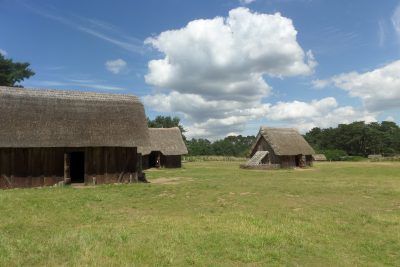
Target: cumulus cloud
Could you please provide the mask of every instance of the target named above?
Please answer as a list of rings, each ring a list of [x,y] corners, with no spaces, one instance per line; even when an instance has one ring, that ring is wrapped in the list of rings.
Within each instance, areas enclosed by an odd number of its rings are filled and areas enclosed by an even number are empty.
[[[298,101],[286,102],[279,102],[275,104],[267,103],[247,106],[240,102],[234,101],[205,101],[202,97],[191,95],[184,95],[174,92],[169,95],[159,94],[152,96],[145,96],[144,101],[146,105],[152,107],[156,110],[163,112],[172,112],[178,110],[187,118],[195,123],[188,126],[188,137],[203,137],[211,138],[225,136],[229,133],[233,132],[238,133],[242,132],[246,129],[246,125],[249,121],[264,119],[272,123],[278,123],[283,126],[293,127],[303,132],[307,131],[315,127],[330,127],[342,123],[349,123],[355,121],[364,121],[369,122],[376,121],[377,112],[370,112],[349,106],[339,106],[335,98],[329,97],[318,100],[313,100],[309,102]]]
[[[126,68],[127,64],[123,59],[117,59],[115,60],[110,60],[105,63],[105,66],[107,70],[115,74],[119,74],[120,72]]]
[[[262,99],[268,96],[272,89],[265,81],[264,77],[285,77],[312,74],[317,64],[311,51],[305,52],[297,41],[297,32],[291,20],[278,13],[272,14],[259,14],[242,7],[231,10],[226,18],[218,17],[211,19],[203,19],[191,21],[184,28],[166,31],[152,38],[148,38],[145,42],[160,52],[165,56],[161,59],[151,60],[148,64],[148,73],[145,77],[146,83],[161,89],[157,94],[144,97],[145,104],[158,111],[181,112],[191,124],[189,128],[204,136],[212,136],[242,131],[246,122],[262,114],[268,105],[262,104]]]
[[[324,128],[334,126],[341,123],[349,123],[355,121],[362,121],[371,122],[376,121],[376,117],[379,113],[373,113],[369,112],[349,106],[339,106],[335,98],[331,97],[327,97],[319,100],[313,100],[309,102],[296,101],[288,102],[279,102],[275,105],[271,106],[266,114],[266,118],[272,121],[278,121],[284,125],[294,127],[303,132],[307,131],[315,127],[320,127]]]
[[[337,107],[338,105],[335,98],[330,97],[319,100],[312,100],[310,103],[298,101],[288,102],[278,102],[275,106],[271,107],[268,113],[268,117],[273,120],[291,120],[314,117],[329,113],[333,109]]]
[[[176,92],[172,92],[168,94],[159,94],[144,96],[143,100],[146,105],[159,112],[180,112],[191,124],[187,126],[188,134],[189,137],[208,137],[210,138],[224,136],[230,132],[241,132],[245,129],[246,121],[263,117],[269,109],[269,104],[262,104],[258,102],[251,102],[231,100],[207,100],[200,95],[192,94],[183,94]]]
[[[272,15],[253,13],[248,8],[238,8],[230,11],[227,18],[218,17],[213,19],[192,21],[184,28],[177,30],[166,31],[154,38],[148,38],[146,42],[165,54],[165,59],[149,61],[149,72],[146,76],[146,81],[150,84],[161,87],[174,89],[181,92],[192,93],[206,90],[207,95],[211,91],[220,90],[222,84],[230,86],[221,93],[240,91],[255,86],[257,91],[265,95],[265,82],[262,77],[263,74],[274,76],[287,76],[306,75],[312,73],[315,62],[311,52],[305,53],[296,40],[297,33],[291,20],[282,16],[278,13]],[[200,81],[200,85],[191,83]]]
[[[374,70],[362,73],[354,72],[346,73],[334,76],[332,78],[325,80],[320,80],[314,81],[314,86],[318,87],[319,86],[323,87],[331,84],[348,92],[350,96],[360,98],[368,110],[374,112],[388,110],[400,107],[400,60],[397,60],[382,67]]]
[[[4,50],[0,48],[0,54],[4,56],[8,55],[6,54],[8,53]]]

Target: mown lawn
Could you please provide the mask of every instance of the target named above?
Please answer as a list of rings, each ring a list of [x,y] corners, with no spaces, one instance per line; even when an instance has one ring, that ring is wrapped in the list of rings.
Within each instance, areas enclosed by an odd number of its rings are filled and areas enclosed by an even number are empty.
[[[237,162],[195,162],[185,164],[183,169],[175,170],[152,170],[147,173],[153,184],[113,185],[82,189],[68,188],[56,188],[13,190],[0,191],[0,266],[61,266],[91,265],[110,266],[148,266],[187,265],[210,266],[251,265],[354,266],[400,265],[400,163],[321,163],[312,169],[300,170],[260,171],[239,170]]]

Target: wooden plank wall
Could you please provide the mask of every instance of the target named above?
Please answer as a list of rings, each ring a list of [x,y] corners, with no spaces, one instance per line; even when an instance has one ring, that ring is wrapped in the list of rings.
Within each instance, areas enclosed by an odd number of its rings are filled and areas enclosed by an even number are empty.
[[[174,155],[166,156],[162,155],[161,158],[161,163],[162,167],[169,168],[181,168],[181,155]]]
[[[53,185],[63,180],[64,172],[64,152],[62,148],[4,148],[0,150],[0,188],[29,187],[46,186]]]
[[[281,168],[295,168],[296,166],[296,156],[280,156],[280,160]]]
[[[110,183],[115,183],[120,181],[117,180],[121,177],[120,183],[121,182],[130,182],[130,175],[134,176],[138,172],[139,166],[137,166],[138,160],[138,155],[136,152],[136,148],[114,147],[97,147],[93,148],[85,148],[85,184],[92,184],[94,176],[97,184]]]
[[[106,183],[127,182],[136,175],[141,166],[137,166],[138,160],[138,156],[136,152],[136,148],[114,147],[95,147],[93,148],[0,148],[0,188],[15,188],[28,187],[51,186],[61,181],[64,181],[64,154],[67,153],[80,151],[85,152],[85,184],[92,184],[94,176],[97,184]]]

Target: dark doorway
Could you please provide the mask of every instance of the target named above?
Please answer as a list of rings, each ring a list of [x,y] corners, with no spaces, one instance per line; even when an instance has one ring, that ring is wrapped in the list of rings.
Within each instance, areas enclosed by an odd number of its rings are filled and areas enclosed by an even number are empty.
[[[157,168],[161,166],[161,152],[157,151],[153,151],[149,156],[149,167],[157,167]]]
[[[301,155],[297,155],[296,157],[295,155],[295,161],[296,167],[300,167]]]
[[[85,159],[84,152],[72,152],[70,155],[70,171],[71,183],[84,183],[85,169]]]

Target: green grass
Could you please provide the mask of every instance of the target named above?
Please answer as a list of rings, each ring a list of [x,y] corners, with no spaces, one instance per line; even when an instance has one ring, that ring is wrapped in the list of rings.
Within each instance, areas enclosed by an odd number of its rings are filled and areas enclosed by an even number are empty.
[[[241,170],[236,162],[195,162],[186,164],[179,170],[152,170],[148,172],[148,178],[159,184],[112,185],[81,189],[62,188],[29,189],[0,191],[0,266],[73,266],[80,265],[121,266],[185,266],[189,265],[208,266],[220,266],[243,265],[362,266],[398,265],[400,261],[400,163],[376,163],[364,162],[322,163],[311,169],[268,171]]]

